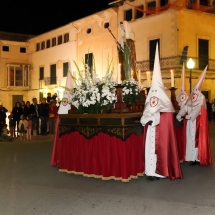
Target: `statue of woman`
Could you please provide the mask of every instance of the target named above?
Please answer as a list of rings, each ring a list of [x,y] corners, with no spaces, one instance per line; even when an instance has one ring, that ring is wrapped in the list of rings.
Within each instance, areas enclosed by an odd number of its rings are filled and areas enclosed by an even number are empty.
[[[134,40],[134,35],[130,28],[130,27],[127,21],[122,21],[124,22],[120,22],[119,28],[120,28],[121,36],[118,46],[119,62],[121,65],[121,80],[127,80],[130,78],[135,78],[133,79],[137,80],[136,59],[136,54]]]

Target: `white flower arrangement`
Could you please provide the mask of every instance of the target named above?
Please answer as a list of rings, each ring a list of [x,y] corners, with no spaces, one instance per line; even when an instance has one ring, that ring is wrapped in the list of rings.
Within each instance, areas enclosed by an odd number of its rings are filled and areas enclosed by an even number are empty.
[[[122,88],[123,101],[128,105],[133,105],[139,100],[143,100],[143,96],[140,94],[141,88],[138,84],[138,83],[135,79],[131,78],[131,79],[123,81],[122,85],[124,85],[123,90]]]
[[[103,111],[108,111],[114,107],[114,103],[115,103],[117,99],[116,94],[116,88],[113,86],[117,84],[115,82],[112,78],[113,70],[110,69],[110,64],[108,67],[106,74],[103,78],[99,79],[95,71],[94,72],[93,70],[91,75],[88,65],[85,65],[85,77],[82,76],[80,71],[76,63],[75,64],[79,74],[79,80],[75,79],[76,85],[77,87],[71,90],[71,99],[68,101],[77,108],[77,112],[80,113],[100,113]]]

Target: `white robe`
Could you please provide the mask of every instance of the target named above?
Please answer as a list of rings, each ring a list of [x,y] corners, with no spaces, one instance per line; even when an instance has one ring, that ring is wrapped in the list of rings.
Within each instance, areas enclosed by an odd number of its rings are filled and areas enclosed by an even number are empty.
[[[147,124],[150,120],[152,121],[152,125],[148,125],[145,144],[145,174],[148,176],[154,176],[164,178],[164,176],[158,174],[154,171],[156,170],[157,156],[155,153],[155,144],[156,128],[156,124],[157,126],[160,122],[160,113],[155,113],[155,114],[147,116],[143,115],[141,119],[141,122],[143,126]]]
[[[196,131],[196,117],[200,114],[201,110],[201,106],[199,105],[195,107],[190,107],[186,105],[178,112],[177,118],[180,122],[182,120],[181,116],[183,116],[187,113],[189,115],[186,115],[187,122],[186,129],[186,148],[185,161],[199,161],[198,158],[198,148],[195,147],[196,141],[195,143]]]

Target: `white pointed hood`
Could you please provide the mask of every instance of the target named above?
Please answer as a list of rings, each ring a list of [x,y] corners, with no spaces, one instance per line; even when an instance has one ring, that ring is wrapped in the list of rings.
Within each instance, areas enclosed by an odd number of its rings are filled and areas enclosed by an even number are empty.
[[[206,108],[205,96],[201,93],[201,90],[204,79],[206,74],[207,68],[209,66],[206,66],[204,70],[203,70],[196,83],[193,87],[191,93],[189,100],[187,103],[188,106],[190,106],[194,107],[198,105],[200,105]]]
[[[183,64],[181,78],[181,88],[180,88],[178,93],[176,97],[176,99],[178,103],[178,104],[180,107],[180,109],[184,106],[187,101],[189,97],[189,96],[186,91],[185,78],[185,67],[183,62]]]
[[[72,109],[71,108],[71,106],[68,102],[68,101],[71,97],[71,95],[69,91],[65,89],[64,92],[63,97],[58,110],[58,114],[68,114],[68,110]],[[74,88],[74,80],[72,79],[72,75],[68,70],[67,76],[66,83],[65,87],[70,89]]]
[[[165,91],[165,88],[163,84],[160,67],[158,49],[158,43],[156,46],[156,51],[154,64],[154,68],[153,73],[152,82],[149,93],[147,97],[143,114],[149,115],[160,112],[175,112],[174,108],[171,101],[170,100]]]

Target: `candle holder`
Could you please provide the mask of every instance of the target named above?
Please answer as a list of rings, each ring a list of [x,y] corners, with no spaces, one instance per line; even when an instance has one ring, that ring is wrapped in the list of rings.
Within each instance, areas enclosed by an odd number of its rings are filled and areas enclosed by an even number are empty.
[[[180,108],[177,101],[176,102],[176,97],[175,92],[177,88],[173,87],[169,88],[169,89],[171,92],[171,100],[172,104],[176,111],[180,110]]]
[[[113,113],[124,113],[129,112],[128,107],[127,109],[126,104],[123,100],[122,90],[124,86],[123,86],[120,84],[119,83],[116,87],[115,85],[117,97],[117,100],[115,104],[115,108],[110,111]]]

